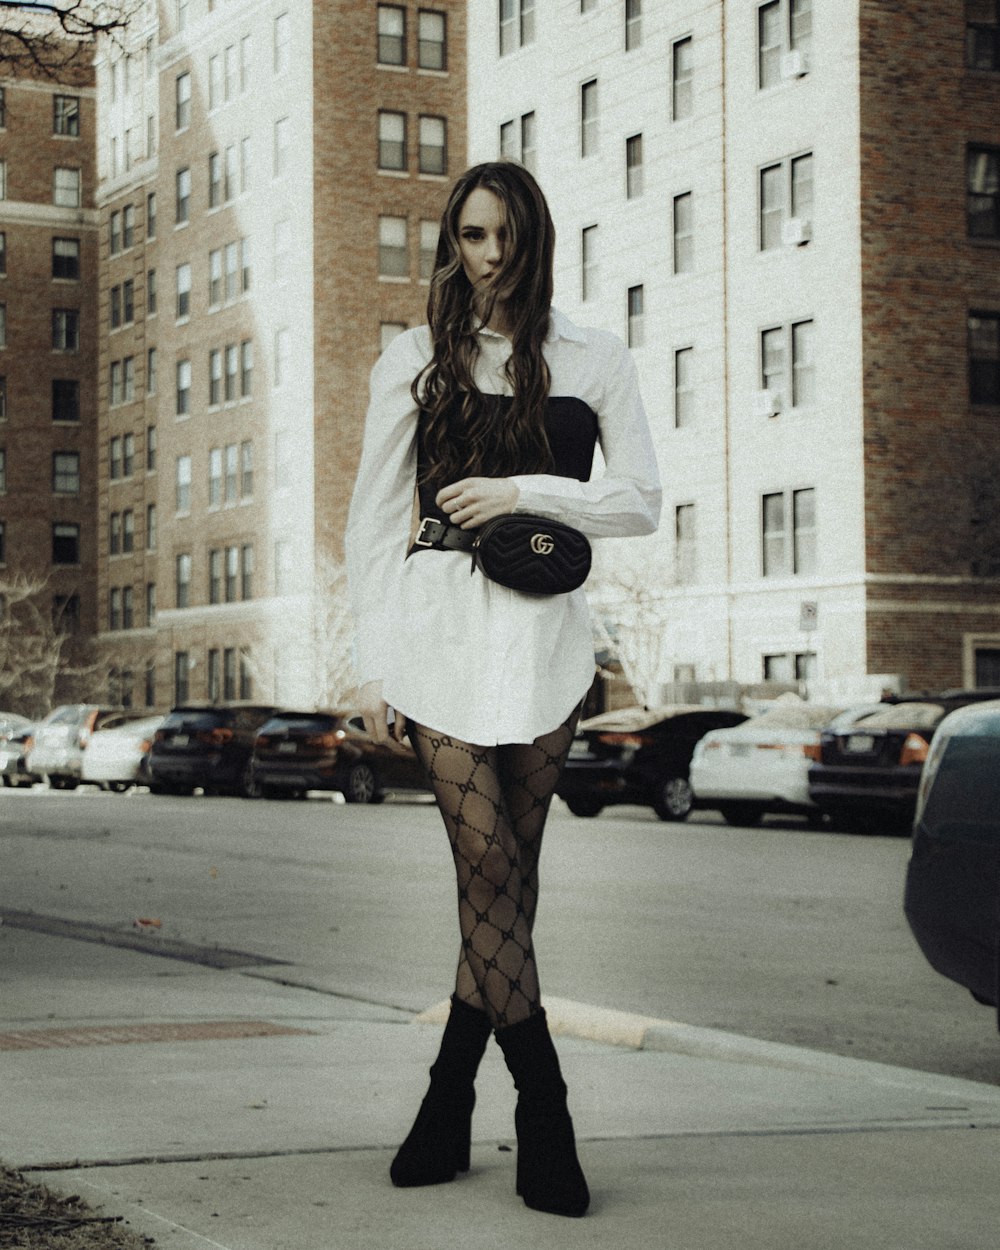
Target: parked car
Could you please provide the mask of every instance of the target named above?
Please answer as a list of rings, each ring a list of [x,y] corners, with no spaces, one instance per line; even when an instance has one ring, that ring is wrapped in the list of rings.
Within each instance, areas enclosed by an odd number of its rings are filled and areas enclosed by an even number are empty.
[[[822,822],[822,812],[809,797],[808,772],[811,762],[818,759],[822,729],[847,727],[877,709],[877,705],[848,709],[804,702],[794,697],[777,701],[763,712],[734,727],[709,731],[696,745],[689,774],[696,807],[718,809],[729,824],[744,826],[758,824],[766,813],[790,813],[804,815],[817,824]]]
[[[5,787],[30,786],[41,780],[39,776],[30,772],[27,765],[27,756],[33,745],[35,726],[29,722],[25,728],[12,728],[0,741],[0,779]]]
[[[938,726],[921,777],[903,907],[912,932],[929,963],[944,976],[966,987],[978,1001],[997,1007],[1000,960],[1000,699],[952,711]]]
[[[31,728],[34,723],[29,718],[17,713],[4,711],[0,711],[0,744],[12,735]]]
[[[692,809],[693,797],[689,777],[691,758],[697,742],[710,730],[736,725],[748,719],[743,712],[688,705],[679,705],[650,709],[632,707],[600,714],[580,723],[556,792],[574,814],[584,817],[596,816],[605,806],[627,803],[652,806],[657,815],[664,820],[685,820]]]
[[[343,793],[348,802],[378,803],[388,791],[429,791],[426,775],[413,750],[405,744],[379,745],[365,732],[361,718],[344,712],[312,712],[280,711],[264,723],[259,730],[254,744],[252,762],[253,777],[264,797],[303,797],[308,790],[331,790]]]
[[[115,792],[122,792],[137,784],[149,784],[147,761],[155,731],[163,723],[164,717],[159,715],[127,721],[120,725],[100,729],[92,735],[89,745],[83,756],[81,778],[83,782],[95,783]]]
[[[271,705],[235,704],[191,704],[174,707],[154,734],[148,763],[151,791],[155,793],[191,794],[198,786],[208,793],[231,793],[256,798],[258,791],[252,775],[251,761],[254,739],[259,728],[277,709]]]
[[[56,707],[37,727],[32,747],[27,756],[27,767],[30,772],[40,776],[54,789],[74,789],[80,782],[82,774],[82,758],[96,729],[113,727],[135,717],[137,713],[121,708],[113,708],[92,704],[73,704]]]
[[[932,696],[888,702],[858,725],[822,732],[819,760],[809,768],[809,796],[836,826],[908,834],[913,823],[920,777],[934,732],[947,713],[966,705],[991,698],[995,691],[952,691]]]

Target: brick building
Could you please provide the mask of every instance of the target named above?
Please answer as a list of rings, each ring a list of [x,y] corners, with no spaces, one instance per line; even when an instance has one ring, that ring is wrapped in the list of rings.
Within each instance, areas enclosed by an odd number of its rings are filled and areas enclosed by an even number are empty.
[[[658,682],[807,680],[813,693],[877,696],[881,688],[1000,683],[1000,33],[994,0],[940,6],[927,0],[847,0],[834,6],[803,0],[625,0],[574,0],[551,6],[527,0],[470,0],[469,22],[482,36],[470,43],[470,159],[515,156],[537,170],[558,227],[556,300],[572,317],[621,333],[633,348],[661,460],[666,504],[660,535],[625,547],[614,562],[620,598],[622,564],[640,565],[631,595],[646,623],[645,656]],[[609,623],[625,638],[631,609],[618,606]]]
[[[6,603],[11,586],[23,578],[42,587],[34,596],[40,616],[82,642],[96,626],[95,439],[97,401],[93,365],[97,350],[97,214],[95,208],[95,97],[93,71],[88,68],[65,72],[61,82],[22,70],[0,80],[0,590]],[[39,713],[38,693],[30,683],[18,694],[26,711]],[[80,661],[84,654],[71,638],[63,658]],[[56,686],[56,696],[72,694],[65,682]],[[21,664],[17,656],[4,656],[5,666]]]
[[[309,706],[335,698],[341,675],[330,668],[342,622],[341,536],[360,445],[370,368],[391,335],[424,319],[429,267],[446,188],[465,159],[465,4],[453,2],[378,4],[192,0],[159,12],[151,2],[132,26],[129,57],[112,52],[98,64],[100,241],[98,507],[100,640],[115,657],[114,689],[129,702],[159,707],[185,699],[248,698]]]

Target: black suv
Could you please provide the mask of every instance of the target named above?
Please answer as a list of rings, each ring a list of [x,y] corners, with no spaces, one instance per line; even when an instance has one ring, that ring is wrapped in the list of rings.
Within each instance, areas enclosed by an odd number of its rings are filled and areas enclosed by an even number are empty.
[[[191,794],[197,786],[210,794],[222,793],[241,794],[246,797],[256,797],[259,792],[253,779],[251,761],[254,739],[258,729],[277,710],[272,706],[241,704],[220,704],[216,705],[184,705],[173,708],[154,736],[149,759],[150,789],[153,793]]]
[[[595,816],[606,806],[614,804],[637,804],[651,806],[662,820],[678,821],[686,819],[693,807],[693,794],[689,779],[691,759],[697,742],[707,731],[739,725],[748,718],[743,712],[688,705],[679,705],[650,709],[632,707],[601,714],[580,723],[556,792],[576,816]]]

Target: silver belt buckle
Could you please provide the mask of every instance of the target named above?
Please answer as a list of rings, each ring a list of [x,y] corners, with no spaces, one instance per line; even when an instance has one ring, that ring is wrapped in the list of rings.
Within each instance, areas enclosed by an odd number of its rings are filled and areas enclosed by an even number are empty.
[[[418,531],[414,539],[414,545],[422,547],[432,547],[435,541],[425,537],[425,533],[428,527],[437,523],[434,518],[425,517],[421,519]]]

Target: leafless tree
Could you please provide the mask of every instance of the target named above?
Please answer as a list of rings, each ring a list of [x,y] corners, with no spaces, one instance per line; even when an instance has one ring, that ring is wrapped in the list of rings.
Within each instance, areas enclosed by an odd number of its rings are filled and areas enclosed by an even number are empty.
[[[68,702],[86,698],[101,685],[103,669],[66,627],[67,623],[53,618],[46,580],[15,574],[0,579],[0,707],[38,719],[50,710],[58,694]]]
[[[89,72],[96,42],[102,36],[121,44],[128,23],[141,6],[142,0],[0,0],[0,75],[10,75],[64,79],[75,72]]]

